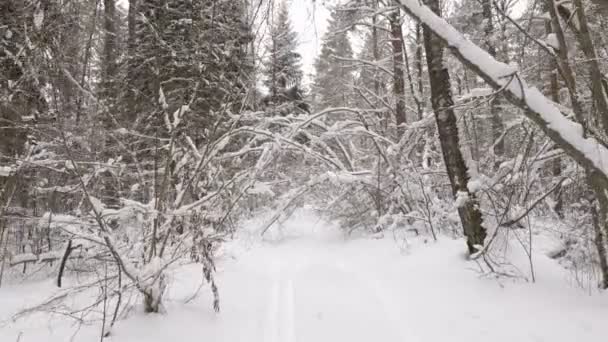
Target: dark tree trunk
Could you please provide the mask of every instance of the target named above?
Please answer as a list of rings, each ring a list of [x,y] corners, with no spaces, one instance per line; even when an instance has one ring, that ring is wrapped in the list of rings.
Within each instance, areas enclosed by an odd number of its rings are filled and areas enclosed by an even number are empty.
[[[104,65],[103,66],[104,71],[103,76],[104,91],[106,96],[110,98],[113,98],[115,94],[115,79],[117,72],[117,46],[118,48],[117,39],[117,22],[115,0],[104,0],[104,31],[105,36],[103,58]]]
[[[117,88],[117,73],[118,45],[117,41],[118,37],[117,25],[116,4],[116,0],[104,0],[104,14],[103,18],[104,32],[104,42],[102,60],[102,73],[101,92],[102,97],[108,101],[108,108],[113,112],[115,108],[115,99],[118,93]],[[105,205],[110,208],[119,208],[119,195],[116,182],[111,172],[105,171],[100,174],[102,181],[102,200]],[[114,152],[111,148],[115,141],[106,135],[103,149],[101,154],[102,158],[107,159],[114,157]],[[105,131],[109,131],[115,126],[111,119],[112,113],[101,112],[101,122]]]
[[[444,44],[427,26],[423,25],[425,49],[430,81],[432,107],[434,111],[444,160],[454,196],[464,192],[470,198],[458,210],[463,228],[467,241],[468,250],[470,254],[474,253],[478,250],[475,246],[483,246],[486,235],[486,230],[483,226],[482,216],[478,206],[478,202],[474,194],[470,193],[468,189],[468,170],[461,152],[456,118],[453,108],[454,103],[452,97],[450,77],[449,73],[443,62]],[[439,0],[426,0],[426,5],[440,16]]]
[[[581,0],[573,0],[576,10],[576,16],[578,20],[578,26],[579,30],[575,31],[580,47],[586,58],[586,62],[588,69],[593,99],[596,110],[596,117],[601,124],[605,135],[608,137],[608,99],[607,101],[608,91],[606,85],[602,80],[602,73],[593,41],[589,31],[589,27],[585,13],[585,9]],[[608,5],[608,0],[605,1]]]
[[[372,17],[372,35],[373,57],[373,61],[375,62],[379,61],[380,57],[378,46],[378,36],[377,19],[377,15],[374,14]],[[380,89],[380,82],[377,76],[378,72],[377,73],[377,68],[374,68],[374,91],[376,95],[379,95]],[[374,12],[377,11],[378,6],[378,2],[374,0],[373,4]]]
[[[393,92],[395,96],[396,105],[395,106],[395,115],[397,127],[398,127],[406,122],[405,103],[405,96],[404,69],[403,64],[404,58],[403,54],[402,33],[402,29],[400,19],[400,12],[398,8],[392,13],[390,14],[389,19],[391,35],[391,41],[393,52]]]
[[[126,81],[127,85],[125,104],[126,112],[123,116],[126,122],[131,123],[135,121],[137,117],[137,108],[138,96],[136,92],[138,85],[135,80],[138,78],[137,50],[137,35],[139,4],[140,0],[129,0],[129,6],[127,18],[128,31],[127,46],[127,77]]]
[[[417,72],[417,77],[418,95],[420,98],[421,103],[424,98],[423,73],[423,48],[422,27],[420,23],[416,23],[416,38],[415,61],[415,65]],[[421,120],[423,113],[419,111],[418,120]]]

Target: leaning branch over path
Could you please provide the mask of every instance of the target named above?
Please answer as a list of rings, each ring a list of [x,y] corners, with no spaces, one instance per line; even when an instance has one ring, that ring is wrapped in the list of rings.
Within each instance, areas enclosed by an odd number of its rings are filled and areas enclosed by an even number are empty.
[[[465,38],[462,34],[418,0],[398,0],[406,12],[417,19],[443,41],[451,51],[462,63],[481,77],[494,89],[502,91],[507,99],[515,105],[523,109],[526,117],[532,121],[567,154],[582,166],[598,172],[604,180],[608,182],[608,149],[591,137],[585,137],[582,126],[577,123],[571,121],[563,115],[554,102],[545,97],[538,89],[528,86],[520,76],[516,67],[499,62],[488,53]]]

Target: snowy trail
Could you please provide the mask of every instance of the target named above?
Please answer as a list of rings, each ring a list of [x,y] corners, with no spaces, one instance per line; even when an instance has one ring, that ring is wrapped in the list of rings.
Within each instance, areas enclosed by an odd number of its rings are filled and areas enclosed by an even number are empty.
[[[385,306],[376,293],[368,288],[354,275],[341,269],[330,262],[325,264],[312,264],[298,272],[296,279],[298,291],[296,298],[298,319],[298,326],[297,335],[304,341],[351,341],[356,342],[373,341],[381,334],[383,341],[401,341],[398,325],[388,317]]]
[[[293,283],[291,279],[286,278],[285,272],[282,268],[275,276],[272,286],[270,302],[268,308],[268,319],[264,331],[264,341],[271,342],[277,342],[281,341],[288,342],[295,342],[294,319],[294,304]]]
[[[205,287],[200,297],[188,304],[182,303],[197,286],[200,278],[200,266],[183,266],[170,277],[170,290],[166,296],[166,315],[148,315],[135,313],[115,327],[109,342],[164,342],[168,341],[257,342],[323,342],[396,341],[419,342],[448,340],[452,342],[484,340],[500,342],[525,341],[574,341],[599,342],[605,340],[605,320],[608,315],[608,295],[588,295],[566,281],[567,273],[550,259],[537,256],[538,283],[530,284],[521,281],[482,279],[462,257],[463,243],[443,238],[438,244],[418,245],[407,255],[403,255],[391,239],[377,240],[363,239],[348,241],[334,235],[320,235],[316,233],[309,235],[288,238],[280,242],[258,243],[234,258],[226,258],[220,263],[217,276],[221,295],[221,313],[215,314],[211,308],[211,299]],[[60,318],[48,319],[41,313],[30,318],[0,327],[0,341],[15,341],[21,332],[20,341],[69,341],[75,328],[60,322]],[[24,300],[9,287],[0,289],[0,303],[15,307]],[[73,341],[98,341],[98,326],[82,326]],[[291,223],[293,229],[312,224],[313,219],[300,217]],[[44,287],[52,289],[51,281],[29,286],[42,292]],[[6,317],[0,306],[0,319]]]
[[[361,280],[360,276],[344,266],[343,261],[329,259],[322,253],[305,245],[289,244],[289,254],[285,248],[280,248],[269,254],[251,259],[249,262],[268,262],[267,258],[281,258],[281,264],[270,267],[267,275],[269,286],[265,323],[260,338],[256,339],[255,331],[249,336],[249,340],[270,342],[323,341],[370,341],[378,336],[378,332],[382,332],[385,341],[404,341],[396,320],[390,318],[387,309],[387,303],[381,300],[378,293]],[[225,334],[217,334],[218,341],[228,341]]]

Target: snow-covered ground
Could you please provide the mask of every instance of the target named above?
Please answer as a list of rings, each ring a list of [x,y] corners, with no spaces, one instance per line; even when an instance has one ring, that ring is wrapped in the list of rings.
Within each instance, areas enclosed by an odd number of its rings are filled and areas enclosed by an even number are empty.
[[[383,239],[353,239],[346,241],[331,226],[306,213],[293,217],[283,225],[283,232],[270,232],[271,241],[258,241],[253,227],[249,239],[240,238],[226,247],[217,275],[221,296],[221,313],[213,312],[208,288],[203,288],[200,296],[188,303],[183,303],[196,289],[200,281],[200,267],[195,265],[183,266],[172,272],[164,314],[151,315],[135,312],[117,324],[106,341],[116,342],[217,341],[279,342],[436,341],[552,341],[606,341],[606,320],[608,316],[608,295],[590,294],[571,284],[568,273],[555,262],[541,254],[535,256],[537,282],[533,284],[519,279],[481,277],[476,264],[463,258],[464,241],[445,238],[436,243],[413,242],[406,252],[390,236]],[[99,341],[98,324],[78,326],[62,317],[39,313],[16,321],[4,321],[0,327],[0,341]],[[51,280],[0,287],[0,320],[5,320],[21,307],[39,302],[55,291]]]

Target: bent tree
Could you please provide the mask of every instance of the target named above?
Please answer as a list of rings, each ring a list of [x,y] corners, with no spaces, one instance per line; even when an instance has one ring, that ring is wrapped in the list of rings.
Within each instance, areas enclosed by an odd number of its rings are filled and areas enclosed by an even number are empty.
[[[531,87],[520,77],[517,68],[500,62],[491,57],[488,53],[468,40],[454,28],[424,5],[420,4],[417,0],[399,0],[404,9],[410,14],[425,24],[450,50],[461,62],[485,81],[494,89],[502,91],[509,101],[523,110],[524,115],[535,124],[570,157],[582,166],[587,167],[599,173],[603,181],[608,181],[608,149],[594,138],[584,136],[581,125],[568,119],[551,100],[545,97],[538,89]]]

